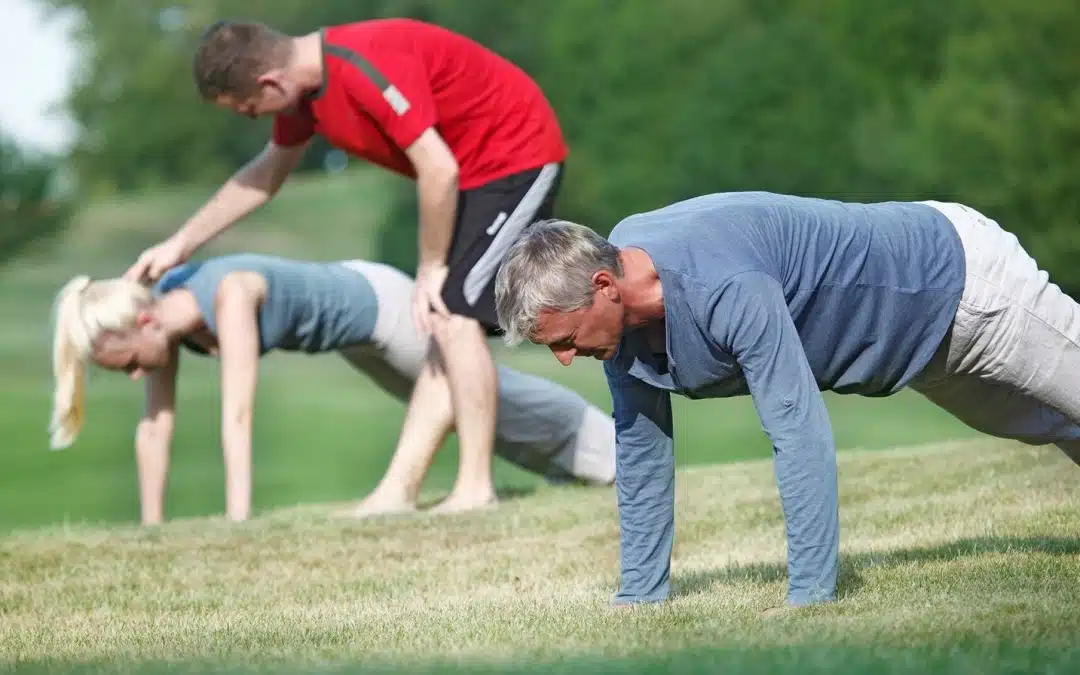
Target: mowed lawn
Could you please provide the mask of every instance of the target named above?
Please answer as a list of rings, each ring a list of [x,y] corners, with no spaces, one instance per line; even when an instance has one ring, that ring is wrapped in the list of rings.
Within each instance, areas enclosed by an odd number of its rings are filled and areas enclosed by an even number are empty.
[[[456,517],[415,516],[353,521],[338,518],[329,504],[276,510],[237,526],[218,518],[177,520],[160,528],[61,526],[0,537],[0,666],[17,666],[17,672],[470,672],[1025,673],[1080,673],[1080,539],[1077,532],[1080,470],[1054,450],[981,439],[878,452],[840,454],[842,549],[839,602],[766,617],[762,611],[781,602],[786,585],[784,525],[768,459],[680,469],[677,480],[677,529],[672,599],[664,605],[627,610],[610,607],[618,572],[618,527],[611,489],[552,487],[503,503],[498,510]]]
[[[761,612],[783,600],[786,540],[767,442],[749,399],[675,403],[679,465],[674,597],[662,606],[617,611],[608,603],[618,580],[618,525],[613,488],[551,487],[501,461],[496,470],[504,498],[498,510],[456,517],[415,516],[352,521],[335,516],[338,505],[363,495],[376,483],[392,451],[405,408],[331,356],[274,355],[263,362],[255,421],[255,519],[239,525],[224,521],[216,362],[190,357],[183,365],[166,525],[139,528],[132,437],[142,390],[119,375],[90,371],[87,429],[73,449],[49,452],[46,431],[51,393],[49,311],[55,290],[73,274],[119,275],[139,251],[174,229],[208,192],[191,189],[95,204],[85,210],[63,241],[0,271],[0,369],[0,424],[5,452],[0,478],[0,669],[22,672],[528,672],[975,673],[1080,672],[1080,584],[1080,471],[1053,448],[1034,448],[980,437],[912,393],[881,400],[827,395],[840,454],[842,557],[840,600],[835,605],[766,617]],[[207,253],[249,250],[320,260],[372,256],[386,190],[376,173],[354,172],[290,185],[270,207],[221,238]],[[611,406],[598,362],[563,368],[541,349],[496,347],[498,361],[570,386],[607,411]],[[452,440],[436,461],[423,498],[435,500],[453,480],[456,458]]]
[[[5,385],[0,390],[0,426],[5,461],[0,476],[0,531],[64,522],[131,522],[138,513],[132,438],[142,403],[142,388],[119,375],[91,370],[87,392],[88,422],[77,444],[64,452],[49,452],[46,433],[51,395],[49,314],[55,293],[69,277],[83,272],[97,277],[120,275],[142,249],[170,233],[209,193],[209,189],[189,188],[139,197],[100,201],[83,210],[69,232],[57,243],[0,270],[0,361]],[[257,509],[360,498],[375,485],[391,454],[404,413],[404,405],[387,396],[332,355],[313,357],[276,353],[263,361],[255,421],[255,505]],[[355,171],[330,177],[295,180],[266,209],[230,230],[199,256],[238,251],[251,251],[318,260],[375,256],[376,229],[385,210],[386,178],[371,171]],[[218,432],[220,411],[216,362],[191,356],[184,359],[179,386],[178,428],[172,457],[167,509],[168,517],[211,515],[223,510],[223,473]],[[929,441],[970,437],[975,434],[916,395],[906,393],[883,400],[827,396],[839,448],[883,448]],[[706,402],[675,401],[679,461],[682,466],[769,456],[770,449],[749,399]],[[499,362],[568,385],[608,412],[610,401],[599,362],[584,362],[564,369],[545,351],[529,347],[511,350],[494,343]],[[450,487],[457,464],[453,439],[438,457],[426,487],[432,499]],[[500,460],[496,469],[500,488],[515,493],[536,487],[537,479]]]

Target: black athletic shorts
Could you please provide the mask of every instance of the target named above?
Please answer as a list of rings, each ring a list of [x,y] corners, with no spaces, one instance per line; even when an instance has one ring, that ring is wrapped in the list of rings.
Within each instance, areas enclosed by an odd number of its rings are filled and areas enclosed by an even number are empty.
[[[553,217],[555,200],[562,180],[563,163],[552,163],[538,169],[521,172],[459,193],[456,222],[448,260],[448,275],[441,297],[451,313],[468,316],[479,321],[489,335],[500,334],[494,299],[494,289],[496,273],[508,250],[528,226],[537,221]]]

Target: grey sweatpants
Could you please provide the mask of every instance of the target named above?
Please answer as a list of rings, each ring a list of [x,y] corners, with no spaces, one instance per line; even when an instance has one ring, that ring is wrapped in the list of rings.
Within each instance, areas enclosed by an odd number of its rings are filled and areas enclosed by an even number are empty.
[[[513,464],[554,481],[579,480],[606,485],[613,484],[615,473],[615,435],[613,419],[569,389],[544,379],[498,365],[498,409],[496,427],[495,453]],[[425,362],[428,342],[416,333],[410,309],[414,282],[408,275],[388,265],[360,260],[341,263],[365,276],[374,289],[379,305],[373,343],[348,348],[341,351],[343,358],[355,368],[369,376],[380,388],[403,402],[409,399],[413,386]]]
[[[964,292],[951,330],[931,362],[909,386],[969,426],[985,433],[1034,445],[1055,444],[1080,465],[1080,305],[1060,290],[1022,247],[1016,237],[974,209],[955,203],[926,202],[946,215],[956,228],[965,249],[967,271]]]

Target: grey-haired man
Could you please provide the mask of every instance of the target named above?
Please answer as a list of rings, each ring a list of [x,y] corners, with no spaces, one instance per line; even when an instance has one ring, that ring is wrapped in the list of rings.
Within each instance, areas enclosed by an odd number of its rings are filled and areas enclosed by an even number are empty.
[[[623,219],[606,240],[584,226],[553,220],[531,228],[509,253],[497,277],[495,302],[509,343],[525,339],[548,346],[564,365],[578,355],[601,358],[612,395],[617,438],[616,481],[621,528],[621,585],[616,603],[656,602],[667,598],[674,519],[674,471],[671,392],[695,399],[750,395],[774,448],[776,477],[787,529],[789,606],[835,600],[839,541],[835,444],[821,391],[888,397],[908,385],[976,430],[1033,444],[1055,444],[1080,464],[1080,307],[1051,282],[1013,236],[974,209],[955,203],[921,202],[850,203],[758,192],[710,194]]]

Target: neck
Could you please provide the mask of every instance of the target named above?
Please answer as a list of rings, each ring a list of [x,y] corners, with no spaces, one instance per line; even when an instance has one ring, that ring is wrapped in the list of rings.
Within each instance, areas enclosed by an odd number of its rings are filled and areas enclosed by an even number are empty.
[[[627,328],[635,328],[662,321],[664,316],[663,292],[657,270],[646,252],[636,248],[626,248],[619,252],[623,273],[619,283],[620,298],[625,308],[624,323]]]
[[[288,67],[291,77],[307,92],[316,91],[322,87],[324,76],[323,49],[321,32],[316,32],[293,39],[293,52]]]
[[[170,292],[157,300],[151,311],[171,342],[179,341],[199,329],[204,323],[202,315],[194,298],[190,292],[184,289],[178,289]]]

